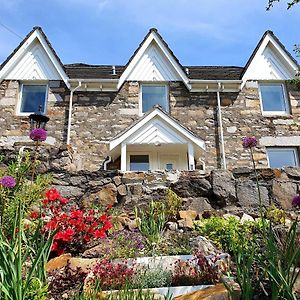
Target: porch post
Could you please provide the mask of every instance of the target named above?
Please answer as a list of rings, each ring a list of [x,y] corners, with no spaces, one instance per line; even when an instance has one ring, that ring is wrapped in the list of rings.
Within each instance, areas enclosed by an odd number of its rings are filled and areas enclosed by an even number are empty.
[[[121,145],[121,171],[126,171],[127,165],[126,158],[127,156],[126,145],[127,144],[123,143]]]
[[[195,170],[194,157],[194,148],[192,144],[190,143],[188,143],[188,170]]]

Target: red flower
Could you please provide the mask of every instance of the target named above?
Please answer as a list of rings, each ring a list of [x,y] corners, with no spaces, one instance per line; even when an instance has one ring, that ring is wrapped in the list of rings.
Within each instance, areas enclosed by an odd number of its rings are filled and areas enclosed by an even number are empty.
[[[111,222],[108,221],[104,223],[103,228],[105,231],[106,231],[112,228],[113,227],[111,223]]]
[[[94,235],[95,238],[102,238],[106,237],[105,231],[102,229],[100,230],[95,230]]]
[[[66,198],[61,198],[60,201],[61,204],[65,205],[70,201]]]
[[[30,213],[29,217],[34,220],[38,218],[40,215],[38,212],[34,211]]]
[[[105,222],[109,220],[109,219],[106,214],[104,214],[98,219],[102,222]]]
[[[61,197],[59,193],[56,189],[52,188],[53,189],[49,189],[46,193],[46,195],[45,193],[47,199],[51,201],[59,200]]]
[[[71,217],[74,218],[82,218],[83,216],[83,212],[80,210],[76,210],[71,212]]]

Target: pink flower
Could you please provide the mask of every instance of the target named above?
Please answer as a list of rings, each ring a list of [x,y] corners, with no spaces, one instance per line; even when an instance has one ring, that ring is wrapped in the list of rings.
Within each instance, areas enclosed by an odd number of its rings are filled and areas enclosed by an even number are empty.
[[[30,139],[32,139],[34,141],[45,141],[47,138],[47,131],[45,129],[41,128],[36,128],[32,130],[29,135]]]
[[[292,201],[292,205],[295,206],[300,206],[300,195],[297,195],[293,197]]]
[[[15,187],[16,185],[16,179],[15,181],[14,177],[10,176],[5,176],[1,178],[0,181],[0,185],[4,187],[11,188]]]
[[[242,144],[244,148],[252,148],[256,146],[257,144],[257,139],[254,137],[246,137],[242,139]]]

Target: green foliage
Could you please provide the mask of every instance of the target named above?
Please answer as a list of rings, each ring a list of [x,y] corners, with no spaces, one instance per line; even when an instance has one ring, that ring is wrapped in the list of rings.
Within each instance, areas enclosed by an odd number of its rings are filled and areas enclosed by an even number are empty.
[[[138,272],[136,276],[136,280],[134,284],[135,285],[139,288],[150,288],[167,287],[171,286],[172,278],[172,272],[167,270],[165,270],[162,268],[157,268],[155,269],[143,269],[139,272]]]
[[[19,205],[14,217],[14,225],[11,231],[12,232],[12,236],[6,236],[2,230],[0,230],[0,298],[4,300],[32,300],[33,290],[34,286],[39,285],[41,291],[46,289],[46,279],[45,266],[50,253],[53,235],[46,239],[40,235],[41,229],[41,223],[37,228],[32,236],[28,236],[22,227],[22,221],[24,214],[23,204],[19,201]]]
[[[297,268],[300,258],[300,248],[297,242],[297,236],[298,222],[295,220],[286,235],[282,237],[275,231],[271,224],[266,231],[267,241],[266,250],[261,257],[261,267],[263,272],[267,274],[271,287],[272,300],[281,299],[293,300],[295,298],[293,294],[293,287],[299,275],[300,271],[298,267]]]
[[[153,244],[157,244],[161,239],[164,228],[166,221],[165,208],[164,203],[151,201],[147,209],[146,210],[135,208],[135,214],[137,221],[138,228],[143,235],[147,238],[147,242],[151,245]]]
[[[267,209],[266,212],[266,218],[272,222],[272,223],[279,224],[285,224],[285,221],[287,216],[285,211],[276,207],[273,205]]]
[[[0,188],[1,213],[1,217],[2,225],[4,226],[3,230],[5,231],[12,227],[15,214],[17,210],[19,203],[22,203],[22,207],[25,215],[29,208],[40,200],[44,191],[50,184],[52,180],[52,176],[48,174],[42,175],[37,175],[32,182],[32,175],[31,177],[32,165],[30,155],[27,151],[21,156],[17,156],[16,160],[11,162],[7,169],[8,170],[0,170],[0,178],[5,175],[13,176],[16,180],[16,186],[12,189]]]
[[[196,231],[212,240],[216,245],[217,247],[221,248],[225,251],[232,253],[238,247],[246,249],[251,247],[252,243],[256,238],[256,230],[259,225],[257,222],[246,222],[242,225],[236,218],[232,217],[225,219],[221,217],[210,217],[212,218],[199,220],[194,222]]]
[[[296,4],[300,2],[300,0],[292,0],[291,2],[287,2],[287,9],[290,9],[292,7]],[[267,10],[269,10],[274,6],[274,2],[280,2],[280,0],[268,0]]]
[[[119,290],[103,293],[101,288],[98,285],[98,289],[97,286],[94,291],[88,296],[86,296],[82,293],[81,295],[77,296],[74,297],[73,300],[128,300],[153,300],[157,299],[157,296],[149,290],[140,288],[136,289],[132,286],[132,285],[128,284],[121,290]],[[166,296],[160,298],[160,299],[169,300],[173,299],[172,295],[168,292]]]
[[[167,189],[166,202],[166,215],[168,219],[172,219],[177,217],[176,216],[183,203],[183,199],[170,189]]]

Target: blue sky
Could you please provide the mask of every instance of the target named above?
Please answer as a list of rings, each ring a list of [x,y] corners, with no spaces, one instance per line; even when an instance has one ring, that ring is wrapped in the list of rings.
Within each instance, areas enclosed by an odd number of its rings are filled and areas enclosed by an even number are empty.
[[[273,31],[291,53],[293,49],[293,45],[300,42],[300,3],[290,10],[286,10],[286,2],[277,3],[271,11],[265,12],[267,0],[151,0],[4,0],[0,0],[0,23],[5,25],[23,37],[36,25],[41,26],[64,64],[78,62],[94,64],[125,64],[151,27],[155,26],[183,65],[231,65],[244,66],[263,33],[269,29]],[[4,60],[19,43],[21,39],[0,26],[0,63]]]

